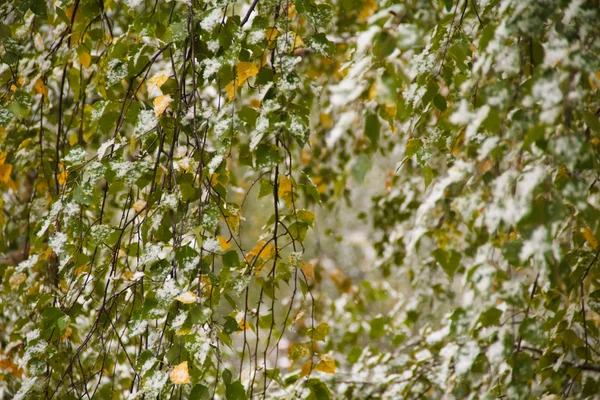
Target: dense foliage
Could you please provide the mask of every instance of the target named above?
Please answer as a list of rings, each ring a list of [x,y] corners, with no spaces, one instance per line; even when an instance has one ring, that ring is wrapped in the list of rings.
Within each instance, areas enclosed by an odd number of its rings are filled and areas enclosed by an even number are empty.
[[[590,398],[600,393],[600,99],[600,4],[591,0],[77,0],[13,0],[0,3],[0,399],[77,398],[306,398],[310,399],[419,398],[527,399]]]

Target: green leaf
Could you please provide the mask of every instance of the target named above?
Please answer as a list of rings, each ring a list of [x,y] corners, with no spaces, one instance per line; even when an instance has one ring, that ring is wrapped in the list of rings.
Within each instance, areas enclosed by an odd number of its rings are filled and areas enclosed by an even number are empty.
[[[446,99],[439,93],[435,95],[433,101],[434,106],[439,110],[443,112],[447,109],[447,106]]]
[[[308,47],[314,50],[318,53],[326,57],[331,58],[335,54],[336,48],[335,44],[327,39],[326,35],[322,33],[317,33],[308,38],[307,39],[307,43]]]
[[[381,125],[379,119],[378,115],[374,113],[368,113],[365,118],[364,133],[366,137],[368,137],[371,142],[373,148],[376,149],[378,148],[380,132]]]
[[[588,127],[597,133],[600,133],[600,121],[598,117],[594,114],[586,110],[582,110],[582,114],[585,122]]]
[[[436,260],[440,265],[444,271],[449,277],[451,279],[453,279],[454,275],[458,268],[462,255],[453,250],[447,251],[439,248],[433,251],[433,255]]]
[[[247,400],[246,392],[244,387],[240,381],[236,381],[231,384],[226,384],[226,392],[225,396],[227,400]]]
[[[351,171],[354,178],[359,183],[363,182],[366,175],[371,168],[371,160],[368,155],[363,153],[357,157],[355,162],[352,167]]]
[[[408,159],[409,158],[416,154],[418,150],[422,148],[423,143],[422,143],[421,139],[417,138],[411,138],[406,142],[405,155]]]
[[[328,334],[329,336],[330,327],[328,323],[322,322],[313,330],[309,329],[307,336],[312,338],[314,340],[320,341],[324,341]]]

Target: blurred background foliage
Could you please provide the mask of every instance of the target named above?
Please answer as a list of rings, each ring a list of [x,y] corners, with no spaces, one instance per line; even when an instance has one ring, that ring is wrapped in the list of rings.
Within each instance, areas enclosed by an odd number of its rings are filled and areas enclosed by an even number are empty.
[[[18,0],[0,4],[0,399],[98,398],[267,398],[348,399],[489,398],[526,399],[595,398],[600,391],[599,171],[600,129],[600,6],[593,0],[328,0]]]

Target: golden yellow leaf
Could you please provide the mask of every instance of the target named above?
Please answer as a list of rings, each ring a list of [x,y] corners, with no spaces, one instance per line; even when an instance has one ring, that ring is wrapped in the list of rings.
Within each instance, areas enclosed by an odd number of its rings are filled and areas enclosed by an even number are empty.
[[[75,146],[78,142],[78,134],[76,133],[71,133],[68,138],[70,146]]]
[[[0,165],[4,164],[7,156],[7,153],[5,152],[0,152]]]
[[[243,319],[238,322],[238,325],[242,331],[246,330],[250,328],[250,324],[246,321]]]
[[[169,95],[163,95],[165,96],[160,96],[155,99],[154,101],[155,113],[156,117],[160,116],[166,109],[173,100]]]
[[[374,100],[377,94],[378,84],[376,80],[369,88],[368,97],[369,100]]]
[[[148,90],[151,91],[155,89],[160,89],[164,83],[168,80],[168,76],[165,72],[156,73],[153,77],[148,80]]]
[[[41,78],[38,78],[34,84],[34,90],[35,90],[37,94],[41,94],[45,97],[49,96],[48,95],[48,90]]]
[[[133,205],[134,210],[139,213],[140,212],[146,207],[147,202],[139,198]]]
[[[252,250],[247,254],[246,259],[247,261],[251,260],[253,256],[255,256],[262,259],[267,259],[270,255],[274,247],[270,244],[266,244],[265,240],[260,240]]]
[[[313,365],[311,360],[308,361],[302,365],[301,369],[301,373],[300,376],[303,377],[308,376],[310,373],[312,369],[312,365]]]
[[[279,32],[278,32],[277,28],[270,28],[265,31],[265,36],[268,42],[269,47],[271,43],[271,42],[276,39],[276,36],[277,38]]]
[[[298,34],[296,34],[294,42],[294,48],[298,48],[305,47],[305,44],[302,39]]]
[[[173,369],[170,374],[170,378],[171,382],[178,385],[191,383],[188,368],[188,362],[184,361]]]
[[[323,372],[331,374],[335,374],[335,361],[332,356],[325,354],[324,354],[320,356],[321,360],[317,366],[316,369]]]
[[[285,175],[279,175],[278,191],[278,195],[284,202],[288,207],[292,208],[293,204],[293,188],[291,180]]]
[[[329,114],[321,113],[320,116],[320,121],[323,128],[328,129],[332,128],[333,126],[333,120],[331,116]]]
[[[9,282],[11,289],[14,290],[18,288],[27,278],[26,274],[22,272],[15,274],[10,277]]]
[[[221,236],[217,236],[221,250],[225,251],[231,248],[231,244],[227,241],[227,239]]]
[[[234,85],[234,81],[232,81],[228,83],[225,88],[227,95],[229,101],[231,101],[233,98],[235,94],[236,86]]]
[[[14,92],[17,90],[17,87],[13,84],[11,84],[10,89],[13,93]]]
[[[227,95],[229,101],[231,101],[235,95],[235,91],[244,84],[247,79],[258,74],[259,70],[255,64],[251,62],[240,62],[237,66],[237,79],[234,80],[228,83],[225,88]]]
[[[10,359],[3,355],[0,355],[0,370],[3,370],[20,379],[22,378],[23,370],[24,369],[19,368],[17,364],[13,363]],[[1,381],[3,379],[1,378],[0,378]]]
[[[177,336],[183,336],[191,334],[193,331],[193,329],[188,327],[185,327],[180,329],[174,334]]]
[[[189,304],[196,303],[198,299],[198,297],[193,292],[189,291],[184,293],[183,293],[176,297],[175,296],[175,300],[185,304]]]
[[[190,328],[181,328],[180,330],[176,331],[175,335],[178,336],[182,336],[190,334],[193,330]]]
[[[286,16],[290,19],[291,19],[295,16],[297,12],[294,4],[290,2],[288,5],[288,10],[287,8],[288,15]]]
[[[377,5],[377,1],[375,0],[363,0],[363,7],[357,18],[359,22],[366,22],[367,19],[374,13],[378,6]]]
[[[306,151],[302,151],[300,155],[301,164],[306,165],[310,164],[312,158],[311,153]]]
[[[65,185],[67,181],[68,173],[66,170],[64,170],[60,172],[57,177],[58,183],[61,185]]]
[[[12,165],[10,164],[3,164],[1,165],[0,166],[0,182],[6,183],[10,180],[10,176],[12,171]]]
[[[89,67],[91,63],[91,55],[86,51],[84,51],[80,54],[79,59],[79,60],[82,66],[86,67],[84,68],[89,68]]]
[[[238,77],[237,87],[242,86],[245,81],[249,78],[258,74],[259,70],[255,64],[251,62],[241,62],[237,64],[237,79]]]
[[[314,280],[315,278],[313,265],[309,263],[305,263],[301,261],[301,268],[303,272],[307,279],[309,279]]]
[[[218,182],[219,174],[217,173],[213,173],[211,176],[211,185],[214,187],[218,185],[219,181]]]
[[[397,108],[395,104],[390,104],[392,105],[386,105],[385,104],[384,109],[389,118],[391,118],[391,119],[395,118],[397,112]]]
[[[212,291],[212,282],[208,276],[206,275],[202,275],[200,280],[203,286],[202,285],[203,294],[208,294],[209,296]]]
[[[73,331],[71,327],[69,326],[67,326],[63,335],[62,334],[60,338],[61,340],[65,340],[67,339],[71,336]]]
[[[595,249],[598,247],[598,243],[592,231],[589,227],[586,227],[581,229],[581,233],[582,233],[587,243]]]

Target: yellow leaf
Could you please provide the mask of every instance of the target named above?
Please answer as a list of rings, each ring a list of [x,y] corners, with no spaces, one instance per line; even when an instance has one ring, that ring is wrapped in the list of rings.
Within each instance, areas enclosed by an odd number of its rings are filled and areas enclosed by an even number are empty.
[[[48,90],[46,86],[42,80],[40,79],[42,78],[38,78],[36,82],[34,84],[34,90],[35,90],[37,94],[41,94],[45,97],[49,96],[48,95]]]
[[[183,293],[176,297],[174,299],[178,301],[185,304],[189,304],[196,303],[198,298],[193,292],[189,291],[184,293]]]
[[[160,116],[166,109],[173,100],[169,95],[164,95],[166,96],[161,96],[157,97],[154,101],[155,113],[156,117]]]
[[[357,18],[358,22],[366,22],[367,19],[374,13],[377,8],[377,4],[376,0],[363,0],[363,7]]]
[[[333,120],[331,116],[329,114],[321,113],[320,115],[320,119],[321,125],[326,129],[330,129],[332,126],[333,128]]]
[[[158,73],[148,80],[148,88],[149,92],[151,92],[157,89],[160,89],[164,83],[168,80],[168,76],[166,73],[162,72]]]
[[[217,238],[219,242],[221,250],[225,251],[231,248],[231,244],[227,241],[227,239],[221,236],[217,236]]]
[[[21,272],[16,274],[15,274],[10,277],[9,282],[11,289],[14,290],[16,289],[26,280],[27,276],[25,273]]]
[[[395,104],[391,104],[393,105],[386,105],[385,104],[384,109],[386,113],[391,119],[395,118],[397,112],[397,108]]]
[[[145,208],[147,203],[144,200],[140,199],[133,204],[133,206],[134,210],[139,213],[140,212]]]
[[[16,92],[17,88],[14,84],[11,84],[10,89],[12,92]]]
[[[91,63],[91,55],[86,51],[84,51],[80,54],[79,59],[79,60],[82,66],[84,66],[86,69],[89,68],[89,67]]]
[[[255,64],[251,62],[241,62],[237,64],[237,79],[238,77],[237,87],[242,86],[245,81],[249,78],[258,74],[259,70]]]
[[[188,368],[188,362],[184,361],[173,369],[170,374],[170,378],[171,382],[178,385],[183,384],[191,383]]]
[[[69,338],[72,334],[73,331],[71,327],[69,326],[67,326],[65,330],[65,332],[60,338],[61,340],[65,340]]]
[[[310,360],[308,361],[302,365],[301,369],[301,373],[300,375],[301,377],[308,376],[310,373],[312,369],[312,361]]]
[[[228,83],[225,88],[229,102],[230,101],[234,98],[236,88],[234,84],[234,81],[232,81]]]
[[[297,12],[294,4],[290,2],[288,5],[288,10],[287,8],[288,14],[288,18],[291,19],[295,16]]]
[[[283,174],[279,176],[278,191],[278,196],[284,201],[287,206],[291,208],[293,205],[293,189],[291,180],[287,176]]]
[[[296,34],[294,42],[294,48],[298,48],[305,47],[305,44],[302,39],[298,34]]]
[[[324,354],[320,356],[321,360],[317,366],[316,369],[323,372],[331,374],[335,374],[335,362],[332,356]]]
[[[308,263],[301,262],[301,268],[303,272],[307,279],[309,279],[314,280],[315,278],[314,272],[314,268],[312,264]]]
[[[277,28],[270,28],[265,31],[265,36],[268,42],[269,47],[271,43],[271,42],[276,39],[276,36],[277,38],[279,32],[278,32]]]
[[[58,174],[57,178],[60,185],[65,185],[67,181],[68,173],[65,169]]]
[[[182,336],[190,334],[193,330],[190,328],[181,328],[180,330],[176,331],[175,335],[178,336]]]
[[[598,243],[592,232],[592,230],[588,227],[586,227],[581,229],[581,233],[582,233],[587,243],[595,249],[598,247]]]
[[[12,165],[10,164],[3,164],[1,165],[0,166],[0,182],[6,183],[10,180],[10,176],[12,171]]]
[[[0,152],[0,165],[4,164],[6,159],[7,153],[5,152]]]
[[[252,250],[247,254],[246,259],[247,261],[251,260],[252,257],[255,256],[262,259],[266,259],[270,256],[272,249],[273,251],[273,246],[270,244],[266,244],[265,240],[260,240]]]
[[[181,328],[180,330],[176,331],[175,335],[178,336],[184,336],[189,334],[192,333],[193,330],[190,328]]]
[[[70,146],[75,146],[78,142],[78,135],[77,133],[73,133],[69,135],[69,142]]]
[[[250,324],[246,321],[243,319],[238,322],[238,325],[242,331],[246,330],[250,328]]]
[[[217,173],[213,173],[211,176],[211,186],[215,187],[216,186],[218,185],[219,181],[218,182],[219,174]]]
[[[210,294],[212,291],[212,282],[208,276],[206,275],[202,275],[200,280],[202,285],[203,294],[205,294],[210,295]]]

